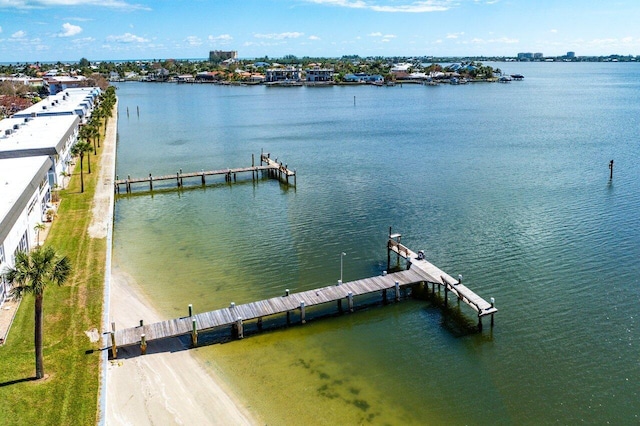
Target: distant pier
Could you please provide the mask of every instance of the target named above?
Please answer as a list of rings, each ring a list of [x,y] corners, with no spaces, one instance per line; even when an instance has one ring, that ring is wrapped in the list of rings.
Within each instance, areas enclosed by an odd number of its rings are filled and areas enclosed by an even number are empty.
[[[150,192],[154,190],[154,184],[160,182],[175,182],[176,188],[182,188],[186,186],[207,185],[207,177],[218,176],[224,176],[225,182],[231,183],[237,181],[237,174],[241,175],[251,173],[252,180],[259,180],[259,172],[267,173],[267,176],[272,179],[277,179],[286,184],[296,186],[297,182],[296,171],[288,168],[288,165],[271,158],[270,153],[260,153],[260,165],[255,165],[254,157],[252,154],[252,164],[250,167],[236,168],[229,168],[225,169],[184,173],[181,168],[175,175],[152,176],[151,172],[148,176],[133,178],[129,176],[125,179],[121,179],[117,176],[114,182],[114,192],[119,195],[123,187],[125,193],[140,192]]]
[[[414,252],[400,243],[400,234],[390,234],[387,245],[388,261],[392,252],[407,260],[407,269],[402,271],[382,275],[334,285],[296,293],[285,291],[284,295],[249,303],[237,305],[231,303],[229,307],[194,315],[191,304],[187,316],[145,325],[141,320],[139,326],[117,330],[114,321],[110,332],[112,357],[117,357],[117,348],[140,345],[141,353],[145,355],[148,342],[161,339],[190,335],[193,347],[198,346],[198,334],[227,327],[231,328],[233,336],[240,339],[244,337],[244,328],[247,322],[255,320],[258,330],[262,329],[263,318],[280,314],[286,314],[287,325],[291,323],[293,314],[302,325],[306,322],[306,309],[328,303],[336,303],[339,312],[354,312],[354,297],[380,292],[384,303],[391,299],[397,301],[401,300],[402,291],[406,295],[408,287],[416,285],[430,286],[435,295],[435,285],[444,288],[446,305],[449,292],[468,305],[478,313],[478,330],[482,331],[482,317],[491,316],[491,326],[494,325],[493,316],[497,311],[493,302],[489,303],[461,283],[461,279],[456,280],[432,264],[425,260],[422,252]]]

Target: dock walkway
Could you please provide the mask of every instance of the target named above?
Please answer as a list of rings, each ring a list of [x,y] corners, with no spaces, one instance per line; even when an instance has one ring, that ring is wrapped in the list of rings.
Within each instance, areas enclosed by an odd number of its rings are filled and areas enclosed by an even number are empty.
[[[140,344],[143,355],[149,341],[187,335],[191,335],[193,346],[197,346],[197,339],[199,333],[230,326],[238,338],[243,338],[243,325],[245,321],[257,320],[258,329],[262,329],[262,318],[285,313],[289,324],[292,311],[299,313],[300,322],[304,323],[307,308],[337,301],[339,311],[343,310],[343,301],[347,301],[347,310],[354,311],[354,297],[381,292],[383,300],[387,301],[387,291],[392,290],[395,301],[400,300],[401,289],[418,284],[432,285],[432,292],[435,285],[444,287],[446,305],[448,292],[452,293],[477,312],[479,320],[478,329],[482,330],[482,317],[491,315],[491,323],[493,327],[493,316],[497,311],[493,304],[486,301],[467,287],[424,259],[422,252],[416,253],[400,243],[400,235],[390,233],[387,246],[388,254],[393,253],[407,260],[407,269],[403,271],[372,277],[291,294],[286,290],[286,295],[239,305],[231,303],[229,307],[193,315],[191,305],[187,316],[149,324],[141,324],[136,327],[117,330],[112,321],[111,340],[112,357],[117,357],[117,348]]]

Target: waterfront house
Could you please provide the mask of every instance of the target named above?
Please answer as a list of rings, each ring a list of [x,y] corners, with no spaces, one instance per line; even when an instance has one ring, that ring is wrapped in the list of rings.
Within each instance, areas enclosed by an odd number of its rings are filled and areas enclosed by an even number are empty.
[[[299,82],[301,79],[301,71],[299,68],[288,66],[289,67],[277,68],[271,68],[266,70],[266,75],[265,82],[279,82],[288,81]]]
[[[4,159],[0,159],[0,306],[7,298],[10,290],[9,285],[4,279],[1,274],[7,268],[13,267],[16,253],[20,251],[27,251],[37,243],[37,232],[34,227],[46,219],[47,210],[50,208],[51,190],[47,176],[51,166],[51,159],[47,156]]]
[[[347,82],[363,83],[380,84],[384,82],[384,77],[378,74],[374,75],[370,75],[365,73],[354,73],[352,74],[346,74],[344,77],[344,81]]]
[[[333,81],[334,69],[332,68],[321,68],[317,65],[316,67],[305,69],[306,81],[309,82],[329,82]]]

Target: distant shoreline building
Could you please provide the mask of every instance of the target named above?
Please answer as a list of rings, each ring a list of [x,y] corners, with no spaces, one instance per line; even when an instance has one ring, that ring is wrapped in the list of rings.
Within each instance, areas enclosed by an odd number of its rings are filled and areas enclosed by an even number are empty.
[[[209,61],[218,63],[227,60],[231,59],[232,60],[236,60],[238,56],[238,51],[227,51],[215,50],[209,52]]]

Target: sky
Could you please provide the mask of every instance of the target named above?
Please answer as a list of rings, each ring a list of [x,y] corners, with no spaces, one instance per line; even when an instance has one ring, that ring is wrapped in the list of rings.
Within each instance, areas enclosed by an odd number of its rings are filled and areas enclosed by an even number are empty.
[[[0,0],[0,62],[77,61],[84,57],[92,61],[135,59],[186,59],[207,58],[209,50],[236,50],[240,58],[277,57],[288,55],[319,57],[339,57],[345,55],[376,56],[515,56],[520,52],[540,52],[547,56],[561,56],[572,50],[579,56],[620,54],[640,56],[640,0],[278,0]]]

